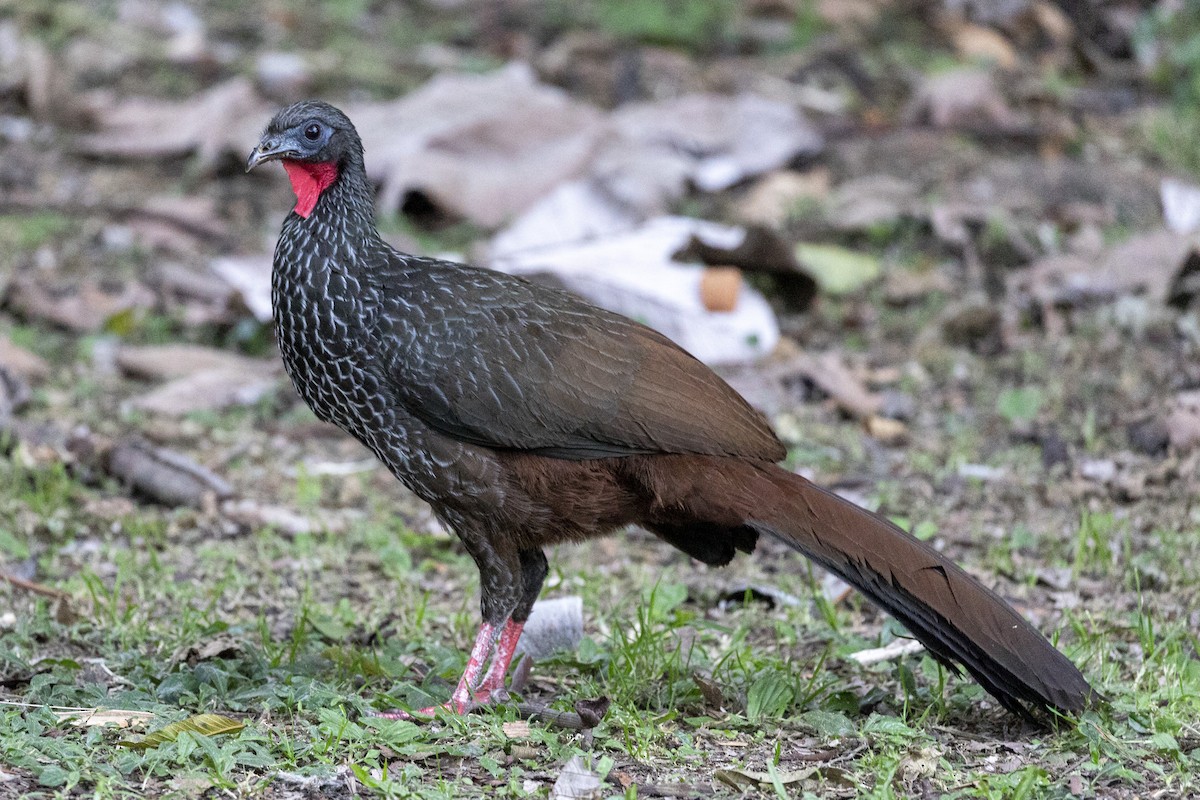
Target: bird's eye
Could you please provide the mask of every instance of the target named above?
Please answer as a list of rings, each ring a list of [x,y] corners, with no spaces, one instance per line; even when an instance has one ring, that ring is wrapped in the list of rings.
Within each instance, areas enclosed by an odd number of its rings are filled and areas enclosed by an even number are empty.
[[[310,125],[305,129],[304,134],[307,139],[311,141],[315,141],[320,137],[321,131],[320,126],[314,123]]]

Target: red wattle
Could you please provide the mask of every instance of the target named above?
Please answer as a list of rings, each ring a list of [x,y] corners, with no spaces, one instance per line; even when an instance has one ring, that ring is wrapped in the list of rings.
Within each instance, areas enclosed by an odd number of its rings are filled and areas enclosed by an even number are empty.
[[[305,162],[283,158],[282,163],[288,175],[297,198],[294,210],[299,216],[306,218],[311,214],[322,192],[334,182],[338,175],[337,165],[333,162]]]

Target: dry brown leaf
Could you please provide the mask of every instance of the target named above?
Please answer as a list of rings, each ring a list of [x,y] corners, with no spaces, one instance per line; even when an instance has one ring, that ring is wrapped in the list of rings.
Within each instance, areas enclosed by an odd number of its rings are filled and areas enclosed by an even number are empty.
[[[564,765],[550,792],[550,800],[596,800],[603,796],[603,782],[600,777],[586,766],[580,756],[575,755]]]
[[[239,294],[226,282],[210,272],[198,271],[191,266],[176,262],[164,262],[154,271],[148,282],[158,293],[167,311],[179,314],[184,325],[189,327],[221,323],[231,324],[243,316],[246,309],[239,301]]]
[[[343,510],[336,513],[321,509],[303,514],[285,506],[265,504],[249,498],[226,500],[219,508],[223,515],[251,531],[270,528],[285,536],[296,536],[317,531],[336,533],[345,531],[355,512],[351,510]]]
[[[50,370],[49,364],[39,356],[14,343],[6,337],[0,336],[0,366],[11,371],[21,378],[28,381],[38,381],[48,377]]]
[[[179,378],[214,369],[227,369],[243,371],[247,374],[261,374],[272,371],[274,362],[244,357],[224,350],[189,344],[172,344],[149,346],[122,346],[116,355],[116,362],[122,371],[132,377],[148,380],[157,380]]]
[[[817,167],[805,172],[790,170],[780,170],[769,173],[753,184],[733,210],[734,216],[742,223],[775,227],[785,224],[804,201],[823,201],[830,193],[831,173],[827,167]]]
[[[1014,131],[1024,128],[1023,121],[1010,107],[987,70],[961,69],[926,76],[914,92],[904,116],[912,122],[924,122],[936,128],[962,128],[993,132]]]
[[[1170,447],[1180,451],[1187,451],[1200,445],[1200,389],[1178,393],[1172,402],[1165,421]]]
[[[913,214],[919,205],[919,190],[916,184],[909,180],[885,174],[875,174],[849,180],[835,188],[829,200],[827,216],[834,227],[840,230],[857,231],[895,222],[903,217]]]
[[[186,254],[197,252],[211,242],[225,240],[230,234],[230,225],[219,216],[217,202],[213,196],[192,195],[160,195],[149,198],[137,208],[123,215],[124,223],[144,248]]]
[[[128,400],[130,407],[149,412],[171,416],[181,416],[198,411],[217,410],[240,405],[250,405],[276,390],[279,382],[277,364],[272,362],[247,360],[245,364],[226,364],[176,378],[151,391]]]
[[[135,159],[160,159],[194,154],[200,166],[206,169],[213,167],[223,155],[235,156],[241,162],[271,115],[271,107],[258,98],[250,81],[244,77],[235,77],[199,94],[180,101],[166,101],[154,98],[131,98],[111,104],[100,112],[98,132],[79,137],[76,148],[85,155]]]
[[[638,207],[639,201],[660,194],[660,200],[676,197],[673,183],[679,176],[704,191],[721,191],[751,177],[783,167],[799,157],[812,157],[824,148],[824,138],[794,107],[747,92],[733,97],[711,94],[692,94],[660,102],[629,104],[615,111],[610,120],[617,137],[598,161],[597,169],[604,177],[605,186],[616,196]],[[645,179],[661,182],[658,187],[643,185]],[[668,172],[661,172],[658,164],[673,164]]]
[[[821,593],[829,604],[836,605],[845,601],[854,593],[853,587],[838,577],[830,573],[823,573],[821,577]]]
[[[172,655],[169,661],[171,667],[183,663],[193,666],[201,662],[217,658],[224,658],[233,656],[241,652],[243,644],[230,634],[220,634],[206,640],[181,646]]]
[[[1193,239],[1163,230],[1135,235],[1124,242],[1108,249],[1097,260],[1068,255],[1049,256],[1033,263],[1030,268],[1014,275],[1010,282],[1010,291],[1017,294],[1024,293],[1044,308],[1085,306],[1091,303],[1111,301],[1124,295],[1139,294],[1157,304],[1167,302],[1194,246]]]
[[[598,110],[571,100],[563,90],[538,83],[526,65],[514,64],[486,75],[439,75],[411,94],[392,102],[352,105],[346,109],[359,131],[368,155],[368,175],[381,185],[379,204],[386,209],[398,208],[409,192],[420,191],[449,214],[465,217],[485,227],[497,227],[564,182],[583,172],[603,134],[602,116]]]
[[[525,720],[508,721],[502,724],[502,730],[506,737],[510,739],[524,739],[529,737],[531,730],[529,722]]]
[[[55,710],[51,711],[60,721],[67,722],[74,727],[100,727],[111,725],[122,728],[126,728],[144,725],[154,718],[154,714],[141,711],[96,708],[82,709]]]
[[[818,0],[816,7],[818,15],[833,28],[841,28],[845,26],[869,26],[875,23],[879,16],[891,4],[893,0]]]
[[[909,432],[907,427],[902,421],[882,416],[876,414],[869,417],[865,422],[866,431],[875,439],[885,444],[892,445],[901,444],[907,441]]]
[[[991,28],[967,22],[956,21],[950,24],[949,34],[954,45],[959,54],[966,59],[992,62],[1005,69],[1012,69],[1017,66],[1018,58],[1016,51],[1006,37]]]
[[[243,303],[260,322],[268,322],[272,319],[271,286],[272,254],[267,253],[257,255],[220,257],[210,262],[209,266],[211,271],[240,295]]]
[[[154,307],[156,300],[153,293],[139,283],[109,284],[92,279],[86,279],[69,285],[51,286],[30,274],[22,274],[13,280],[7,301],[12,309],[29,318],[36,319],[76,332],[94,332],[116,315],[135,310],[146,310]]]

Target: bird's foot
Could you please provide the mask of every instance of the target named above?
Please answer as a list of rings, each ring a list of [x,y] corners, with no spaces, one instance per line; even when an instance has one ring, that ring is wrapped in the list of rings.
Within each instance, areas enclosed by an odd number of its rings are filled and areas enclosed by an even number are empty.
[[[462,715],[473,709],[490,705],[507,699],[508,693],[504,685],[506,674],[525,624],[509,619],[501,630],[487,623],[482,624],[468,659],[464,672],[449,701],[439,706],[432,706],[410,712],[399,709],[373,713],[380,718],[416,721],[424,721],[435,717],[439,709]],[[487,673],[483,675],[483,668],[490,658],[491,663]]]
[[[502,688],[487,690],[477,690],[469,700],[454,698],[442,704],[409,711],[401,709],[393,709],[385,711],[372,711],[371,716],[386,719],[419,722],[426,722],[437,716],[438,712],[442,711],[457,715],[463,715],[475,709],[489,706],[508,699],[508,692]]]
[[[439,705],[431,706],[409,712],[402,709],[393,709],[385,711],[371,711],[371,716],[384,719],[418,722],[427,722],[436,716],[439,710],[443,710],[456,714],[461,714],[465,713],[466,706],[459,706],[452,701]]]

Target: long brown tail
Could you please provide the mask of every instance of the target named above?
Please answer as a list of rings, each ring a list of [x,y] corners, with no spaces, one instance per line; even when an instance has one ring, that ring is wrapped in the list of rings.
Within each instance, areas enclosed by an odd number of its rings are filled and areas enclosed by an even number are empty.
[[[1005,601],[950,560],[878,514],[871,513],[802,478],[776,467],[762,476],[777,488],[777,502],[760,504],[747,521],[752,527],[776,537],[847,581],[905,625],[936,659],[957,671],[960,664],[1009,710],[1028,717],[1030,707],[1077,713],[1085,708],[1094,692],[1077,667]]]
[[[737,459],[690,457],[692,469],[671,469],[667,462],[652,463],[660,512],[674,511],[674,519],[656,527],[674,544],[712,563],[725,563],[737,549],[752,549],[754,538],[736,534],[738,527],[771,535],[842,578],[905,625],[936,659],[961,675],[960,664],[1008,709],[1029,719],[1033,710],[1083,711],[1092,699],[1100,699],[1074,664],[1005,601],[944,556],[889,521],[776,466]]]

